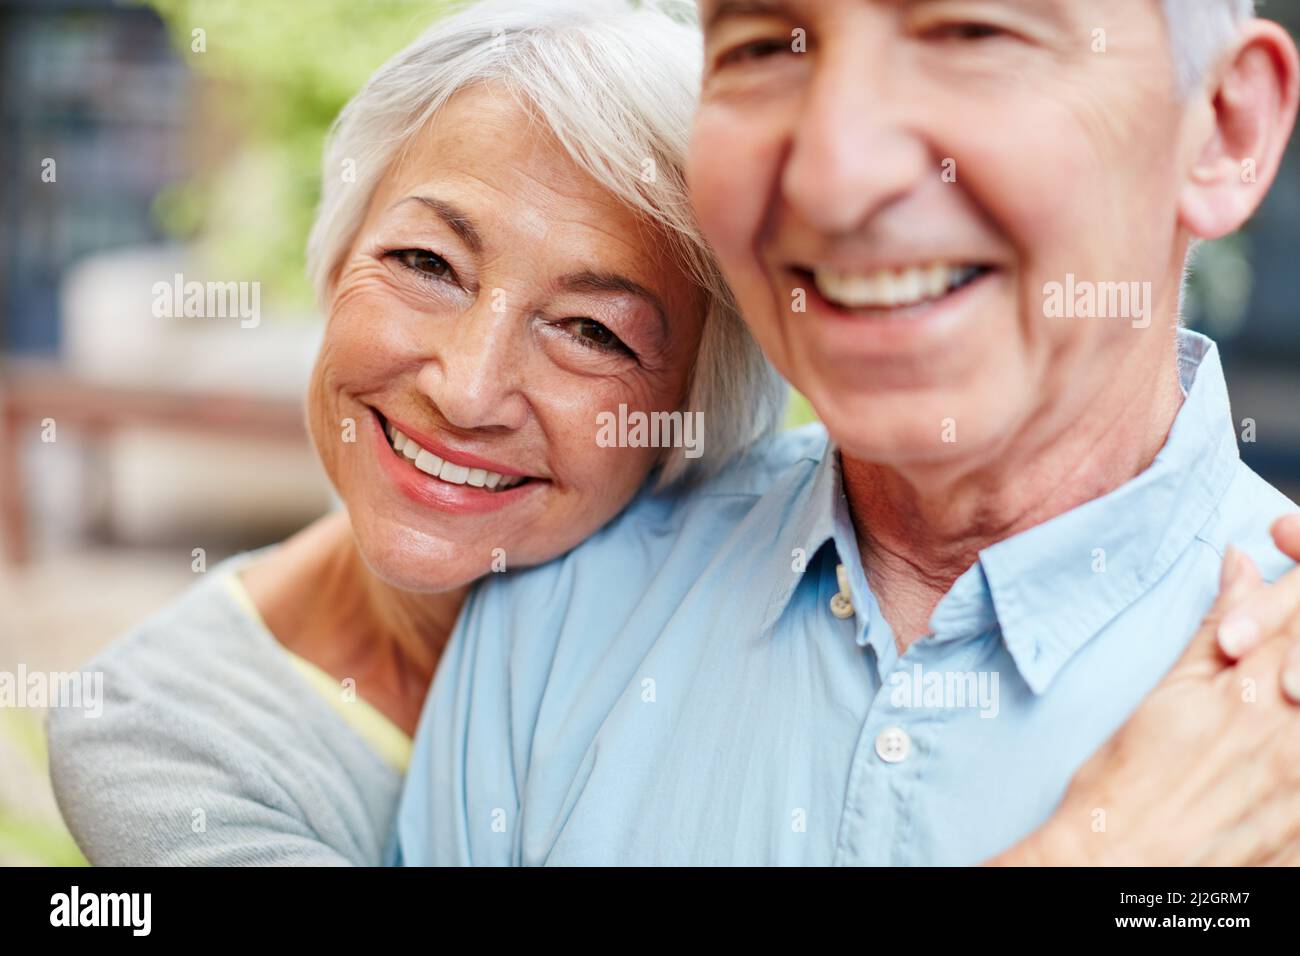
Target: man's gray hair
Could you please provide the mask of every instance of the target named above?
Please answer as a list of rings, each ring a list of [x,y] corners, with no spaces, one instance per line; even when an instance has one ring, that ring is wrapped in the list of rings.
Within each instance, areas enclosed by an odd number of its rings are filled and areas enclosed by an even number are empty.
[[[1255,0],[1162,0],[1164,9],[1179,88],[1182,93],[1188,94],[1198,86],[1223,50],[1236,36],[1243,23],[1252,17],[1255,11]]]
[[[328,310],[333,281],[359,229],[378,184],[415,135],[456,92],[481,82],[495,82],[529,108],[580,168],[663,233],[665,255],[675,258],[707,296],[708,312],[684,410],[701,412],[708,440],[703,457],[687,460],[681,449],[669,449],[661,460],[661,484],[711,472],[781,425],[787,390],[748,332],[692,212],[684,172],[691,124],[703,66],[694,0],[483,0],[440,20],[381,67],[341,112],[330,132],[324,155],[322,196],[307,247],[308,270],[321,308]]]

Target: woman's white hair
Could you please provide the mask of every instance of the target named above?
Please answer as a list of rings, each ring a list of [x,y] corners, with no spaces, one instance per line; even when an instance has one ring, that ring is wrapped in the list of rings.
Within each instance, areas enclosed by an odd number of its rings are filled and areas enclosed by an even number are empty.
[[[1197,87],[1227,45],[1235,38],[1243,23],[1255,14],[1255,0],[1163,0],[1164,9],[1179,87],[1185,95]]]
[[[745,328],[730,292],[692,215],[684,174],[690,124],[697,99],[702,57],[694,0],[483,0],[440,20],[381,67],[337,117],[326,143],[321,201],[307,245],[308,270],[321,307],[327,310],[333,280],[357,233],[377,185],[413,137],[455,92],[481,82],[500,83],[551,131],[576,164],[665,236],[665,255],[674,256],[707,296],[708,312],[684,410],[702,412],[707,444],[701,457],[687,460],[679,448],[665,452],[660,465],[660,485],[713,472],[780,425],[788,391]]]

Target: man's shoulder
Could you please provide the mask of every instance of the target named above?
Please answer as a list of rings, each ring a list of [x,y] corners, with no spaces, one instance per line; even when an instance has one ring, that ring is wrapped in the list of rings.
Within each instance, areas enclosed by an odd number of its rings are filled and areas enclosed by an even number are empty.
[[[1295,565],[1273,545],[1269,528],[1280,517],[1300,510],[1296,503],[1243,462],[1238,462],[1233,476],[1223,497],[1199,538],[1221,554],[1228,545],[1233,545],[1254,559],[1266,580],[1275,580]]]
[[[728,539],[760,505],[778,507],[801,494],[829,447],[825,428],[815,424],[784,432],[756,445],[715,475],[692,485],[658,490],[648,485],[611,521],[571,551],[546,564],[503,575],[490,575],[479,591],[489,590],[500,600],[523,601],[524,605],[582,582],[585,588],[597,580],[616,581],[622,591],[631,591],[666,572],[687,574]]]
[[[684,497],[692,493],[701,498],[724,495],[760,497],[768,493],[794,470],[805,473],[820,462],[830,447],[826,428],[818,422],[777,433],[754,444],[715,475],[696,486],[685,490]]]
[[[543,565],[488,575],[474,590],[457,624],[459,639],[483,653],[489,644],[502,653],[544,662],[562,643],[603,644],[630,630],[653,629],[666,622],[692,591],[707,586],[720,574],[734,573],[734,565],[725,556],[760,551],[781,525],[780,518],[806,490],[829,446],[822,426],[809,426],[780,434],[755,446],[716,475],[689,487],[657,490],[647,485],[619,515],[573,550]]]

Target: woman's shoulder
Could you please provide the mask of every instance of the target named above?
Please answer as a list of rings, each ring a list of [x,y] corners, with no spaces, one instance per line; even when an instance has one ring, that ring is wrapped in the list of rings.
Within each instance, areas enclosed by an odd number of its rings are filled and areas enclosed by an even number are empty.
[[[284,679],[290,673],[287,656],[241,602],[234,575],[250,558],[243,555],[227,560],[202,573],[192,585],[107,645],[102,651],[82,666],[86,672],[102,675],[107,700],[120,706],[146,699],[183,704],[189,709],[225,712],[232,697],[244,702],[258,699],[259,694],[274,694],[282,699],[291,691]]]
[[[82,666],[82,679],[99,688],[96,710],[53,708],[48,718],[51,774],[61,811],[91,862],[119,864],[312,861],[378,863],[401,776],[367,748],[295,673],[289,658],[246,612],[228,583],[236,563],[228,562],[207,572],[201,580]]]

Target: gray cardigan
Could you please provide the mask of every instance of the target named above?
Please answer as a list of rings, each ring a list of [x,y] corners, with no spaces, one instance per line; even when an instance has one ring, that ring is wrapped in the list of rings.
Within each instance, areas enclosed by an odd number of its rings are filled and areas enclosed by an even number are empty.
[[[89,862],[96,865],[379,865],[383,862],[402,778],[297,672],[283,648],[238,603],[221,579],[233,570],[233,560],[210,570],[198,584],[84,666],[103,673],[103,714],[95,718],[73,709],[52,709],[48,720],[51,780],[64,819]]]

